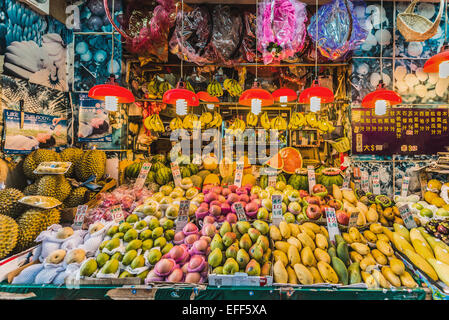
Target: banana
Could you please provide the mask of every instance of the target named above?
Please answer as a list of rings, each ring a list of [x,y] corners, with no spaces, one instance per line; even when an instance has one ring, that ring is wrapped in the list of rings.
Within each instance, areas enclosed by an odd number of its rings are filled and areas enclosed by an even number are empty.
[[[220,83],[218,83],[218,81],[214,79],[208,86],[207,88],[207,92],[212,96],[221,97],[223,94],[223,89]]]
[[[268,117],[268,114],[265,112],[264,112],[261,117],[261,119],[260,117],[262,127],[266,130],[270,129],[270,121]]]
[[[169,124],[171,130],[174,131],[179,129],[182,128],[182,121],[179,117],[175,117],[177,118],[173,118],[170,122],[170,126]]]

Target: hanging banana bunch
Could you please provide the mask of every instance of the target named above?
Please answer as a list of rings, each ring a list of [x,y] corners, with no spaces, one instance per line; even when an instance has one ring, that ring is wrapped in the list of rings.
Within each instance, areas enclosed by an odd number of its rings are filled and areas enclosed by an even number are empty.
[[[234,122],[226,129],[226,134],[234,135],[238,135],[243,134],[244,131],[246,127],[246,125],[244,121],[238,118],[236,118]]]
[[[188,114],[184,119],[182,125],[183,128],[187,130],[193,130],[195,121],[198,122],[198,118],[197,115],[193,114]]]
[[[195,93],[195,91],[193,87],[189,81],[185,81],[185,89],[186,89],[194,93]]]
[[[335,128],[331,122],[326,119],[320,119],[318,122],[318,128],[321,134],[322,133],[330,133],[335,130]]]
[[[167,81],[164,81],[160,83],[158,87],[158,91],[157,95],[158,99],[162,99],[163,96],[165,92],[173,88],[171,84]]]
[[[228,92],[232,97],[239,97],[242,93],[243,92],[242,88],[236,79],[226,79],[223,84],[223,86]]]
[[[275,130],[282,131],[286,130],[287,128],[287,122],[283,117],[279,116],[277,116],[270,121],[270,128]]]
[[[219,128],[221,126],[222,122],[222,117],[218,112],[214,111],[213,116],[213,120],[208,123],[208,128]]]
[[[158,98],[158,89],[159,87],[158,82],[156,78],[156,76],[154,76],[147,85],[147,89],[149,97],[149,99],[154,99]]]
[[[306,121],[304,116],[303,113],[295,112],[293,112],[290,118],[289,124],[288,125],[288,129],[291,130],[296,130],[301,128],[305,125]]]
[[[269,130],[271,126],[270,125],[270,120],[269,120],[267,112],[264,112],[260,118],[261,125],[265,130]]]
[[[144,127],[148,130],[153,131],[157,133],[160,133],[165,132],[165,129],[163,124],[158,114],[154,114],[144,119]]]
[[[176,117],[171,120],[169,125],[171,130],[173,131],[184,128],[183,127],[183,122],[181,118],[180,117]]]
[[[205,129],[213,119],[213,116],[211,112],[205,112],[200,116],[199,120],[201,123],[201,129]]]
[[[251,112],[249,112],[246,117],[246,125],[249,127],[256,127],[258,122],[258,116]]]
[[[215,79],[210,83],[209,84],[207,88],[207,91],[211,96],[220,97],[223,95],[223,89],[220,83]]]

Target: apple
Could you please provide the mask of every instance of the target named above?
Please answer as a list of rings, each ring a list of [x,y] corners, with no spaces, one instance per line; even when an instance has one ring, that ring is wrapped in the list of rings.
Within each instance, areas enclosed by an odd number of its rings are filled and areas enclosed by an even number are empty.
[[[424,217],[429,217],[429,218],[433,217],[433,213],[432,210],[431,210],[427,208],[422,208],[424,209],[420,210],[420,215]]]
[[[348,225],[349,223],[349,216],[346,212],[342,210],[337,210],[336,213],[337,222],[342,225]]]
[[[321,216],[321,211],[319,206],[315,204],[309,204],[306,210],[306,214],[308,218],[312,220],[316,220],[320,218]]]

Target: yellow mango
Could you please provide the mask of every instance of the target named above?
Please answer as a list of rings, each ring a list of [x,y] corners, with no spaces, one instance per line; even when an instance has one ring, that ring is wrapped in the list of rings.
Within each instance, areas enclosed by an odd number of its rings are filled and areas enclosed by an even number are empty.
[[[399,287],[401,286],[401,282],[399,277],[395,274],[393,272],[390,267],[384,266],[381,269],[382,274],[388,281],[391,284],[395,287]]]
[[[287,253],[288,259],[289,261],[292,266],[298,263],[301,263],[300,255],[297,248],[295,246],[291,245],[288,249],[288,255]]]
[[[311,248],[306,246],[301,251],[301,260],[304,265],[309,267],[310,266],[314,266],[318,263],[317,262]]]
[[[277,261],[276,261],[273,268],[274,282],[277,283],[288,283],[288,274],[286,269],[283,263],[279,260]]]
[[[316,248],[314,252],[315,257],[317,261],[323,261],[329,264],[331,263],[331,259],[329,254],[325,251],[323,249],[317,248]]]
[[[386,265],[388,262],[388,261],[384,254],[377,249],[374,249],[371,251],[372,255],[378,264],[382,265]]]
[[[296,276],[299,282],[300,283],[304,285],[309,285],[313,284],[314,280],[312,273],[307,269],[307,267],[302,264],[300,264],[298,263],[293,266]]]
[[[314,242],[310,237],[310,236],[303,232],[299,234],[298,233],[297,237],[301,242],[303,247],[308,247],[312,249],[312,251],[315,250],[316,247]]]
[[[405,267],[404,263],[400,260],[394,257],[392,258],[391,258],[389,262],[391,270],[397,275],[400,276],[405,272]]]
[[[320,233],[318,233],[317,235],[316,233],[315,244],[316,242],[316,247],[321,249],[326,250],[328,249],[328,242],[326,237]]]
[[[319,261],[317,265],[318,267],[319,272],[322,278],[326,283],[330,283],[337,284],[338,282],[338,277],[336,273],[331,266],[327,263],[323,261]]]

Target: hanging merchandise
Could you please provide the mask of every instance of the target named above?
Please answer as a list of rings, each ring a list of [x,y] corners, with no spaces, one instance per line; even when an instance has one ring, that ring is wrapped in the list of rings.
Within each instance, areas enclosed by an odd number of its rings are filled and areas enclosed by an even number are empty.
[[[109,21],[125,40],[127,49],[132,53],[138,54],[142,63],[153,60],[166,62],[168,58],[168,37],[170,28],[173,26],[175,19],[175,6],[173,0],[158,0],[154,2],[158,4],[150,9],[143,8],[141,1],[133,1],[127,4],[127,13],[122,24],[125,28],[126,32],[122,30],[116,25],[111,16],[108,5],[108,1],[104,0],[104,5]]]
[[[197,6],[192,9],[187,6],[184,6],[184,19],[183,17],[180,10],[177,15],[176,22],[176,28],[169,43],[170,51],[171,53],[177,55],[182,60],[193,62],[199,65],[207,64],[214,62],[204,55],[206,48],[209,43],[212,36],[211,16],[208,10],[205,6]],[[183,20],[184,20],[183,33],[181,33],[182,25]]]
[[[276,62],[292,57],[296,52],[301,51],[304,46],[304,41],[307,33],[305,24],[307,21],[306,5],[296,0],[269,0],[261,3],[259,9],[261,13],[257,20],[257,34],[259,38],[258,50],[262,52],[265,64]]]
[[[333,2],[321,6],[317,12],[312,18],[307,30],[309,35],[314,41],[318,43],[318,49],[322,55],[332,60],[336,60],[342,57],[347,53],[355,49],[366,39],[368,32],[365,28],[365,22],[360,20],[356,15],[354,11],[352,2],[348,0],[334,0]],[[315,29],[315,22],[318,18],[319,24],[318,35]]]
[[[232,65],[234,57],[235,57],[242,42],[243,24],[241,12],[236,8],[232,8],[229,6],[216,5],[212,11],[212,20],[213,28],[212,35],[207,54],[213,62]]]
[[[255,36],[257,28],[256,25],[256,16],[252,13],[248,11],[244,13],[243,24],[244,22],[244,30],[243,34],[242,43],[239,49],[240,53],[240,59],[244,61],[251,62],[255,62],[256,40],[255,41],[256,36]]]

